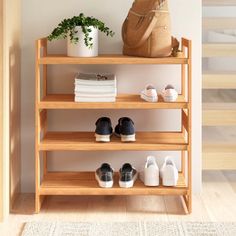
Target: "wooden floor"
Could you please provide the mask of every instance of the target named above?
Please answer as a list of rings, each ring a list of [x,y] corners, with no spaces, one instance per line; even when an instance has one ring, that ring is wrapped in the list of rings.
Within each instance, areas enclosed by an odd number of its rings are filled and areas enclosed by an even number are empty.
[[[0,235],[13,235],[11,236],[19,235],[25,222],[34,221],[121,221],[144,221],[148,220],[167,221],[236,221],[236,171],[203,171],[203,189],[202,194],[194,195],[193,200],[193,213],[185,216],[179,196],[162,197],[152,196],[101,196],[61,197],[59,196],[47,198],[40,214],[33,214],[34,208],[34,198],[33,194],[22,194],[16,204],[15,207],[17,213],[10,215],[8,220],[4,224],[0,224]]]

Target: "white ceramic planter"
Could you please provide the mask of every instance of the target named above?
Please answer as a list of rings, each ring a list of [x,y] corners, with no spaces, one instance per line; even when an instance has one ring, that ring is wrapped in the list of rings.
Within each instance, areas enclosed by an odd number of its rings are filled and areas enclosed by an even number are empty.
[[[68,36],[67,43],[67,55],[71,57],[94,57],[98,56],[98,29],[93,27],[90,27],[91,31],[89,34],[89,38],[90,36],[93,40],[91,41],[93,45],[92,48],[87,47],[84,42],[84,33],[82,32],[82,28],[79,26],[78,26],[74,29],[78,32],[77,33],[75,36],[79,38],[79,42],[75,44],[70,42],[70,38]]]

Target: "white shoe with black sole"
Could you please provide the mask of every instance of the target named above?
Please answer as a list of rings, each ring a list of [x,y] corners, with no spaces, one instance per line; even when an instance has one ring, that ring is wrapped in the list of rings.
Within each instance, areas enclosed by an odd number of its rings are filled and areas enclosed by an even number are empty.
[[[134,184],[138,177],[138,173],[134,167],[132,167],[132,165],[128,163],[126,163],[120,168],[119,173],[119,186],[122,188],[132,188]]]

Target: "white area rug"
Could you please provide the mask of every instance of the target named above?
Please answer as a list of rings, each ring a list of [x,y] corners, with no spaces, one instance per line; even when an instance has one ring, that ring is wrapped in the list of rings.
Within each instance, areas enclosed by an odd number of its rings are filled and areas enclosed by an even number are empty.
[[[236,236],[236,223],[203,222],[160,222],[155,221],[151,222],[115,222],[111,223],[73,222],[31,222],[26,224],[22,233],[22,236],[160,236],[227,236]]]

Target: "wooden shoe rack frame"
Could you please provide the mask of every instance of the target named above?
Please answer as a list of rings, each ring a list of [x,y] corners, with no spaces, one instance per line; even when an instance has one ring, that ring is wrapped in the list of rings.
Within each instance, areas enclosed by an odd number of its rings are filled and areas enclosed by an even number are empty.
[[[99,55],[98,57],[86,58],[74,58],[61,55],[49,55],[47,52],[47,38],[36,40],[36,72],[35,131],[35,212],[39,212],[43,203],[44,197],[51,195],[176,195],[180,196],[186,213],[191,213],[192,209],[192,185],[191,136],[191,77],[191,41],[182,38],[182,49],[184,53],[182,57],[152,58],[132,57],[121,55]],[[116,64],[134,65],[149,64],[156,65],[161,64],[181,66],[181,93],[176,102],[170,103],[166,103],[162,101],[155,103],[149,103],[141,100],[139,95],[118,94],[116,102],[106,103],[75,103],[73,94],[48,94],[47,89],[47,67],[53,65],[61,65],[76,64],[96,65],[105,64],[109,65]],[[181,151],[181,169],[179,172],[179,178],[177,186],[173,187],[166,187],[161,185],[158,187],[147,187],[139,180],[136,181],[133,188],[125,189],[118,186],[117,182],[118,174],[115,175],[116,180],[113,188],[100,188],[96,182],[94,176],[94,170],[90,172],[52,172],[48,170],[47,161],[48,158],[47,153],[54,151]],[[95,143],[94,132],[49,132],[47,124],[47,110],[60,109],[64,110],[69,109],[135,109],[180,109],[182,118],[181,130],[177,132],[136,132],[136,142],[132,143],[121,143],[119,139],[112,137],[111,143]]]

